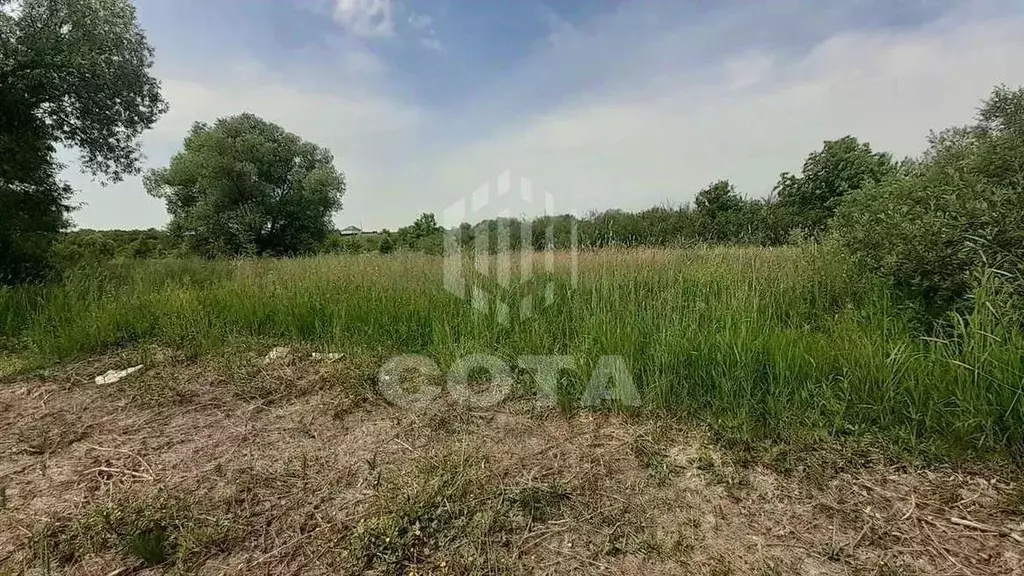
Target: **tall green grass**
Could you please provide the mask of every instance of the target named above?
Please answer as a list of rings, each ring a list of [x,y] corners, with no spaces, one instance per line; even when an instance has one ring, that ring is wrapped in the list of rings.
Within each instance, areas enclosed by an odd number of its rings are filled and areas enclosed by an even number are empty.
[[[1024,453],[1024,405],[1020,397],[1024,372],[1024,342],[1018,320],[1001,317],[997,304],[1003,296],[997,277],[981,276],[972,314],[952,321],[947,332],[924,333],[914,317],[896,305],[883,285],[859,276],[825,250],[813,247],[783,249],[725,248],[679,251],[599,251],[580,255],[578,283],[570,282],[568,262],[560,258],[555,274],[504,290],[503,298],[512,303],[533,286],[554,282],[556,301],[522,320],[514,313],[507,324],[473,312],[469,304],[444,290],[441,258],[415,254],[342,256],[290,260],[200,261],[142,261],[71,273],[62,284],[0,291],[0,329],[12,348],[51,361],[70,359],[124,345],[154,342],[203,353],[239,339],[307,342],[327,348],[427,354],[444,366],[466,354],[495,354],[512,364],[521,355],[556,354],[574,356],[582,370],[566,378],[566,394],[576,393],[601,355],[620,355],[628,361],[637,387],[647,404],[678,412],[754,437],[877,435],[906,446],[970,452]]]

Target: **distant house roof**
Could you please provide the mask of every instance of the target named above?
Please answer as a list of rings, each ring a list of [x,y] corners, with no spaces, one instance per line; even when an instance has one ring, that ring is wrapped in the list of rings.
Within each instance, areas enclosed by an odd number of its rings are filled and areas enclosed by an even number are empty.
[[[339,230],[340,234],[358,234],[363,233],[361,229],[355,226],[349,226]]]

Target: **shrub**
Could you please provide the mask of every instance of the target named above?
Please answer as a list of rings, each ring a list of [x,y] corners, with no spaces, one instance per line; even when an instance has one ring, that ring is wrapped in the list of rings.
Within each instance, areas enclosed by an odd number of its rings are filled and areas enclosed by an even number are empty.
[[[995,270],[1008,278],[1018,296],[1024,295],[1021,276],[1024,271],[1024,114],[1024,89],[1012,91],[999,86],[981,108],[978,125],[948,129],[930,137],[930,147],[921,159],[904,167],[901,173],[881,182],[872,184],[845,199],[833,223],[841,242],[863,266],[891,280],[897,288],[919,295],[929,306],[945,310],[963,301],[973,288],[976,270]]]
[[[992,187],[984,184],[956,182],[938,185],[920,177],[892,180],[866,189],[849,200],[840,211],[836,221],[841,240],[861,263],[894,282],[898,288],[920,294],[928,304],[945,306],[963,298],[971,289],[973,271],[977,268],[994,268],[1017,276],[1021,271],[1021,259],[1024,254],[1024,190]]]

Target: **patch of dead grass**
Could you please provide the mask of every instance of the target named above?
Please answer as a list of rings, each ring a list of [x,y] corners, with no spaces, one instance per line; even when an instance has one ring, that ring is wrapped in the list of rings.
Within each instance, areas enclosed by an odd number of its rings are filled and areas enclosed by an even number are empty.
[[[714,574],[1013,574],[1024,570],[1022,545],[1011,537],[951,522],[954,517],[1001,529],[1021,522],[1018,486],[991,473],[937,467],[912,469],[871,452],[824,446],[812,453],[726,449],[702,431],[660,418],[598,413],[540,412],[526,404],[509,403],[495,411],[468,410],[442,398],[418,411],[404,411],[383,403],[371,392],[376,366],[362,358],[315,364],[301,351],[280,365],[263,365],[259,353],[189,360],[172,352],[151,355],[146,371],[111,386],[95,386],[93,376],[138,360],[124,354],[97,358],[0,386],[0,427],[16,432],[0,448],[0,564],[11,573],[38,573],[47,565],[68,574],[105,574],[155,563],[149,573],[250,574],[335,574],[339,572],[461,574],[503,573]],[[852,466],[842,454],[857,455]]]

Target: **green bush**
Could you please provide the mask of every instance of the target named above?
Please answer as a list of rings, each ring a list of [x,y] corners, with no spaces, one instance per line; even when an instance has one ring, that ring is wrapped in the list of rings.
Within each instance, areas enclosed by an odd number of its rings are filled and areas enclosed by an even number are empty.
[[[927,305],[942,311],[963,302],[975,286],[976,270],[991,270],[1007,278],[1017,296],[1024,295],[1024,177],[1024,88],[1013,91],[999,86],[981,108],[976,125],[948,129],[930,137],[930,147],[920,160],[907,164],[899,175],[866,187],[845,199],[833,223],[840,241],[863,266],[891,280],[896,288],[920,296]]]
[[[943,306],[961,300],[972,289],[972,271],[978,268],[993,268],[1018,277],[1021,271],[1021,258],[1024,253],[1024,191],[960,182],[936,184],[921,178],[906,178],[893,180],[868,188],[849,200],[840,211],[836,222],[841,240],[861,263],[894,282],[898,288],[921,295],[927,304]]]

